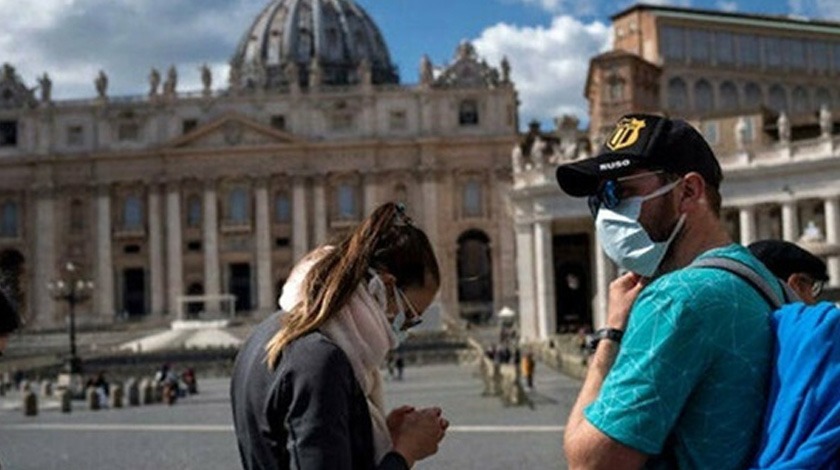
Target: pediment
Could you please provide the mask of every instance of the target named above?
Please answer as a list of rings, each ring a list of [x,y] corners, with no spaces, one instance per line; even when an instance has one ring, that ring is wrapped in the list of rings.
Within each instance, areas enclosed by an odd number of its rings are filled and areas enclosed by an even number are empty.
[[[247,117],[237,114],[228,114],[208,123],[201,125],[189,132],[169,142],[164,147],[170,149],[191,149],[235,147],[246,147],[284,145],[295,144],[301,142],[300,138],[292,134],[255,121]]]

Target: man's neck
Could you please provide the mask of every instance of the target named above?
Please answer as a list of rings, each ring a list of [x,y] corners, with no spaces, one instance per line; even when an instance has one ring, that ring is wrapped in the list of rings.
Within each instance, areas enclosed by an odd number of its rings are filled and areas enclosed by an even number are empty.
[[[689,266],[698,256],[707,251],[734,243],[722,225],[717,219],[711,219],[709,223],[699,224],[687,224],[674,241],[668,253],[661,266],[660,274],[671,272]]]

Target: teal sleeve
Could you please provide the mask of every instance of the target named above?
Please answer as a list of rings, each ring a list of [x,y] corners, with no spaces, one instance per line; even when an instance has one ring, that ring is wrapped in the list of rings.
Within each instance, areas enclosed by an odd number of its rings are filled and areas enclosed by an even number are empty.
[[[704,347],[703,316],[687,308],[684,301],[675,300],[666,290],[646,289],[633,306],[628,326],[615,363],[608,375],[597,399],[584,410],[586,419],[606,435],[623,444],[650,455],[659,454],[683,407],[708,365],[708,348]]]

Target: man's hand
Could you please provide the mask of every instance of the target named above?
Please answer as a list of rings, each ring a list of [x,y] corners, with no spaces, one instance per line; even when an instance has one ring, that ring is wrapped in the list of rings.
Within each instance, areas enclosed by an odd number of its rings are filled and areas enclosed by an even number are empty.
[[[606,327],[615,328],[624,331],[628,322],[630,311],[635,300],[641,291],[648,284],[648,279],[641,276],[635,273],[630,272],[621,276],[610,283],[609,292],[607,323]]]
[[[386,418],[386,422],[393,443],[396,438],[396,434],[399,430],[407,414],[415,411],[415,407],[408,405],[403,405],[391,411]]]

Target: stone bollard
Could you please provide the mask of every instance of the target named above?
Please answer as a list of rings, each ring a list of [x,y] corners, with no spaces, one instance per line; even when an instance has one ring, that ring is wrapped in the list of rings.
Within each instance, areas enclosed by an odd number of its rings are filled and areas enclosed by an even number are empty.
[[[62,413],[70,413],[72,410],[72,394],[69,389],[64,388],[59,390],[57,394],[60,404],[60,408]]]
[[[143,379],[139,384],[141,403],[144,405],[149,405],[155,403],[155,391],[153,383],[150,379]]]
[[[140,392],[138,383],[135,378],[130,378],[126,383],[127,401],[129,406],[140,406]]]
[[[85,393],[86,401],[89,410],[100,410],[100,405],[99,396],[97,391],[95,387],[90,386],[86,389]]]
[[[122,385],[116,384],[111,387],[110,394],[110,408],[123,408],[123,396],[124,394]]]
[[[43,397],[52,397],[53,395],[53,385],[51,381],[47,380],[41,382],[40,395]]]
[[[31,389],[28,384],[24,388],[22,399],[23,402],[22,405],[25,416],[37,416],[38,412],[38,400],[37,396]]]

